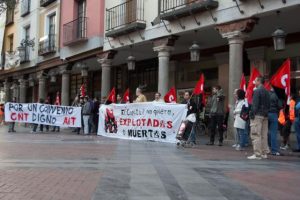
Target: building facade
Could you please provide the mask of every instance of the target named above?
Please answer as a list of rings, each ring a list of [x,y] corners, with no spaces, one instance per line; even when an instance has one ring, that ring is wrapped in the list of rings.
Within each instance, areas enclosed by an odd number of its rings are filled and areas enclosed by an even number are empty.
[[[204,73],[206,80],[205,85],[208,89],[214,85],[221,85],[226,95],[226,106],[233,107],[235,102],[233,93],[235,89],[239,87],[240,79],[243,73],[248,79],[252,67],[257,67],[262,75],[269,76],[275,73],[285,59],[292,58],[292,92],[295,93],[300,84],[299,71],[300,28],[296,21],[298,14],[300,1],[294,0],[285,1],[279,0],[263,0],[259,1],[249,0],[237,0],[233,1],[223,0],[131,0],[124,1],[119,0],[105,0],[106,10],[104,52],[113,50],[117,52],[113,60],[111,80],[120,93],[124,92],[128,86],[132,90],[141,84],[147,84],[146,94],[150,100],[154,98],[153,93],[158,91],[164,95],[172,85],[176,87],[179,99],[183,91],[193,89],[201,73]],[[275,52],[272,35],[279,27],[286,33],[286,45],[284,50]],[[200,58],[192,61],[190,56],[191,48],[194,48],[193,43],[200,52]],[[134,71],[126,66],[130,55],[134,56],[136,63]],[[127,74],[122,76],[118,74]]]
[[[104,29],[104,1],[92,0],[74,0],[70,1],[54,0],[41,0],[37,1],[25,0],[21,0],[16,3],[14,14],[14,23],[7,24],[4,28],[4,46],[2,50],[3,53],[7,51],[11,52],[11,57],[18,62],[12,64],[10,68],[3,68],[0,74],[0,79],[2,83],[2,91],[6,94],[5,101],[9,101],[15,96],[19,102],[36,102],[41,99],[54,103],[58,91],[61,96],[61,101],[63,105],[70,105],[74,97],[79,93],[80,85],[85,84],[89,95],[95,96],[100,93],[101,81],[101,68],[98,60],[98,54],[102,52]],[[14,44],[10,45],[10,37],[13,33]],[[4,65],[10,60],[2,59]],[[94,85],[95,80],[100,83]]]

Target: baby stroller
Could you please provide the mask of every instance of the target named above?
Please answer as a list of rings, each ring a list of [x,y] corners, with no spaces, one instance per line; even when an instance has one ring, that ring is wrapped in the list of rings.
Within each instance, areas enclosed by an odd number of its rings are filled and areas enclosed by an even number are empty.
[[[178,140],[177,145],[177,146],[188,147],[192,147],[194,144],[195,143],[191,142],[191,132],[193,131],[196,119],[195,115],[190,116],[190,114],[182,123],[177,134],[176,139]]]

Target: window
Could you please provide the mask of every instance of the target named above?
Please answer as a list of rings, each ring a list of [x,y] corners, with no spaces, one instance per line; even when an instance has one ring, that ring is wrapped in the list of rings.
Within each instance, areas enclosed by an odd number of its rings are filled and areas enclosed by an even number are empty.
[[[29,14],[30,12],[30,10],[31,0],[22,0],[21,3],[21,16],[23,17]]]
[[[30,47],[26,45],[25,46],[21,46],[20,51],[21,62],[25,62],[29,61],[30,53]],[[28,27],[24,27],[24,40],[27,40],[27,42],[30,38],[30,26],[26,26]]]
[[[9,49],[8,49],[11,53],[13,50],[13,45],[14,35],[12,34],[8,36],[9,45]]]
[[[78,33],[78,38],[84,38],[85,36],[86,30],[85,32],[86,27],[85,29],[86,22],[85,24],[86,10],[86,1],[84,0],[79,0],[78,3],[78,11],[77,9],[78,17],[78,27],[77,31],[78,29],[77,35]]]

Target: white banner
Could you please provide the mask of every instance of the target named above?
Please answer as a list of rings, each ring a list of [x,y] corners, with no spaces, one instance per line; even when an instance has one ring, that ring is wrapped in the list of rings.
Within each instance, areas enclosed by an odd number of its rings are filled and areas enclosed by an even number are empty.
[[[68,127],[81,127],[81,107],[60,106],[47,104],[31,103],[26,104],[20,103],[5,103],[5,122],[18,122],[29,123],[49,125],[53,126]]]
[[[99,110],[99,118],[98,135],[115,138],[135,140],[148,140],[172,143],[176,143],[176,135],[182,122],[185,118],[187,112],[186,105],[182,104],[149,103],[135,103],[131,104],[120,104],[102,105]]]

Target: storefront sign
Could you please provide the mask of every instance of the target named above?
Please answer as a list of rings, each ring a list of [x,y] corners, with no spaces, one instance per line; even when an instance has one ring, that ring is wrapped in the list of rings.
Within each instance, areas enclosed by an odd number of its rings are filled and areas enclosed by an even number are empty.
[[[186,109],[186,105],[178,104],[152,103],[135,103],[133,104],[122,104],[102,105],[99,110],[99,122],[98,135],[115,138],[135,140],[148,140],[172,143],[176,143],[176,135],[183,119],[185,119],[187,111]]]
[[[5,103],[5,122],[18,122],[29,123],[49,125],[53,126],[68,127],[81,127],[81,107],[60,106],[54,105],[34,103],[25,104],[19,103]]]

